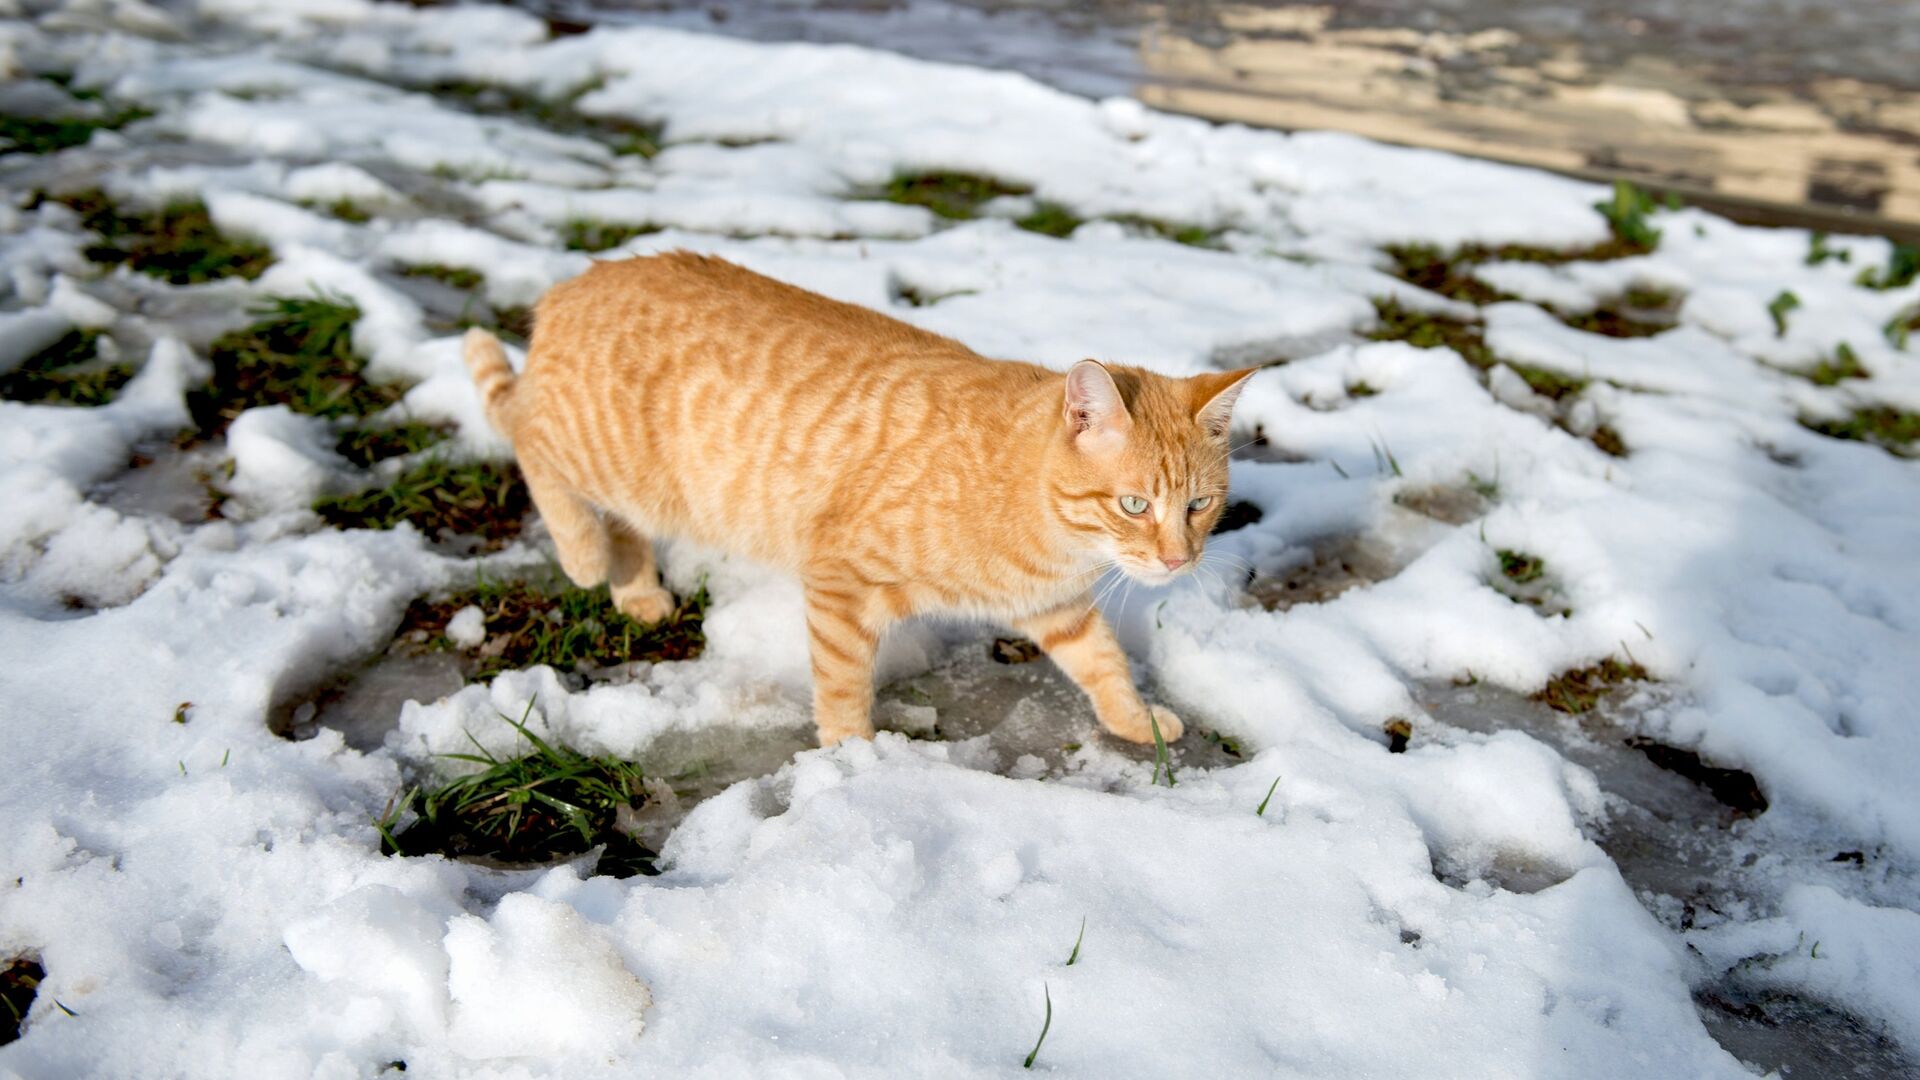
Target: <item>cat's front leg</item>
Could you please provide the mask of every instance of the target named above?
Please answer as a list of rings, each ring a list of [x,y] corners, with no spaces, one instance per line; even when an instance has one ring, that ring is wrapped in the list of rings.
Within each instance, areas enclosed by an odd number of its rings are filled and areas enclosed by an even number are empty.
[[[1053,661],[1089,695],[1101,724],[1115,736],[1137,743],[1153,743],[1153,724],[1157,721],[1161,736],[1167,743],[1177,740],[1185,729],[1176,715],[1162,706],[1147,706],[1134,685],[1127,657],[1090,596],[1083,596],[1071,603],[1015,622],[1015,627],[1038,643]]]
[[[867,595],[853,586],[808,582],[805,594],[814,691],[814,712],[820,745],[829,747],[848,737],[871,738],[875,732],[872,724],[873,674],[880,633],[871,616]]]

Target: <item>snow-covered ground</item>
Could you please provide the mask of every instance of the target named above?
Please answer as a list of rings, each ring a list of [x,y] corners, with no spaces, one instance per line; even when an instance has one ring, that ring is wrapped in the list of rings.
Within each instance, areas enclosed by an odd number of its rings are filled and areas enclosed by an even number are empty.
[[[1592,246],[1609,238],[1596,188],[1556,177],[1342,137],[1227,128],[1064,94],[1023,78],[846,47],[755,44],[653,28],[548,40],[543,23],[505,9],[380,7],[355,0],[201,0],[196,14],[87,2],[0,23],[0,64],[16,75],[56,72],[156,115],[53,158],[2,160],[0,369],[80,326],[139,350],[140,374],[109,406],[0,405],[0,958],[33,953],[48,973],[20,1041],[0,1050],[0,1073],[32,1077],[413,1075],[971,1076],[1013,1074],[1052,1015],[1035,1067],[1073,1076],[1746,1076],[1703,1025],[1694,992],[1727,980],[1843,1012],[1905,1054],[1920,1056],[1920,474],[1914,461],[1803,427],[1871,404],[1920,411],[1920,358],[1881,333],[1920,288],[1862,289],[1852,276],[1889,258],[1884,241],[1832,239],[1851,259],[1809,265],[1810,237],[1673,210],[1653,254],[1613,261],[1481,267],[1511,300],[1484,308],[1486,345],[1505,362],[1591,381],[1556,404],[1504,366],[1483,375],[1452,352],[1368,340],[1380,298],[1417,312],[1475,313],[1387,274],[1386,244]],[[807,669],[797,586],[714,551],[668,550],[669,581],[711,588],[705,655],[583,690],[541,667],[405,706],[382,746],[362,753],[332,730],[296,743],[268,731],[269,711],[386,646],[408,600],[476,571],[415,533],[325,529],[307,505],[351,476],[307,418],[261,408],[232,426],[232,514],[194,525],[99,498],[138,446],[181,430],[206,340],[262,296],[328,293],[358,304],[355,344],[377,373],[414,382],[401,409],[461,425],[461,453],[498,456],[447,334],[392,271],[425,262],[479,271],[488,302],[522,306],[590,261],[560,239],[580,219],[658,227],[617,254],[691,247],[954,336],[983,352],[1062,366],[1087,355],[1175,372],[1286,357],[1245,392],[1236,420],[1266,444],[1233,466],[1234,493],[1265,516],[1212,542],[1216,573],[1109,603],[1150,693],[1245,748],[1246,760],[1151,784],[1152,764],[1084,729],[1054,758],[896,735],[796,757],[697,806],[666,843],[663,876],[625,880],[381,856],[372,818],[467,739],[513,747],[503,712],[572,747],[642,759],[664,738],[785,739],[805,723]],[[1475,680],[1487,702],[1612,657],[1649,671],[1615,722],[1756,778],[1768,810],[1711,824],[1742,894],[1712,906],[1631,884],[1597,841],[1627,808],[1590,770],[1536,737],[1434,717],[1432,689]],[[73,213],[25,196],[54,181],[93,183],[131,206],[201,197],[222,229],[268,243],[278,261],[261,279],[179,287],[89,264]],[[665,151],[650,159],[413,89],[440,82],[495,85],[592,115],[664,123]],[[1272,612],[1248,601],[1239,562],[1271,578],[1342,537],[1377,545],[1394,572],[1328,601]],[[960,223],[868,196],[898,173],[976,173],[1027,189]],[[1674,329],[1633,340],[1592,335],[1554,317],[1656,287],[1682,297]],[[917,678],[982,639],[974,628],[918,627],[888,641],[884,678]],[[1824,387],[1797,376],[1845,342],[1870,377]],[[1541,559],[1535,606],[1506,596],[1499,550]],[[1015,228],[1038,199],[1088,220],[1065,240]],[[1217,229],[1222,250],[1182,246],[1114,218]],[[485,560],[508,574],[544,558],[533,538]],[[1466,516],[1410,510],[1478,487]],[[357,223],[308,208],[344,198],[375,213]],[[1410,746],[1392,754],[1383,726],[1410,721]],[[1626,445],[1618,458],[1583,436],[1606,427]],[[1799,300],[1778,329],[1768,306],[1787,290]]]

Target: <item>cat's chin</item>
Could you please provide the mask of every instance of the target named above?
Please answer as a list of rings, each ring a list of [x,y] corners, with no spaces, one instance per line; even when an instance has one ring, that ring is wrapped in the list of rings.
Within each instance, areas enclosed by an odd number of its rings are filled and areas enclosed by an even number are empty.
[[[1170,571],[1163,569],[1145,566],[1122,566],[1123,572],[1131,579],[1143,585],[1155,587],[1167,585],[1185,575],[1183,570]]]

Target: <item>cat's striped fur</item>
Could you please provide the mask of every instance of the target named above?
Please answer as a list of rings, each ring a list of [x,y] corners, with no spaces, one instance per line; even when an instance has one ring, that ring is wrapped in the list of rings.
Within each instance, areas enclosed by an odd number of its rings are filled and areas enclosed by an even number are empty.
[[[492,423],[510,439],[566,574],[582,587],[607,581],[621,610],[644,623],[666,616],[674,603],[656,574],[650,537],[683,536],[793,571],[804,583],[815,687],[815,717],[822,744],[870,734],[871,682],[876,643],[891,622],[925,612],[1005,620],[1030,636],[1090,695],[1103,726],[1124,739],[1150,741],[1149,711],[1134,686],[1125,657],[1091,598],[1090,587],[1112,565],[1153,584],[1190,569],[1226,500],[1228,412],[1249,370],[1176,379],[1084,361],[1068,376],[1033,365],[984,359],[953,340],[758,275],[714,257],[675,253],[604,263],[550,291],[539,304],[525,373],[516,379],[492,334],[470,331],[466,357]],[[1182,725],[1167,709],[1153,708],[1165,738],[1178,738]]]

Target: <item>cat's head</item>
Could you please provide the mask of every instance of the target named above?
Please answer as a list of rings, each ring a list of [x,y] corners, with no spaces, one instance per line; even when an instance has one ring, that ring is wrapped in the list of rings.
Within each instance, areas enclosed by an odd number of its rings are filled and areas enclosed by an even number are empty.
[[[1234,400],[1256,368],[1175,379],[1129,368],[1110,369],[1093,360],[1083,360],[1068,373],[1064,397],[1062,444],[1055,456],[1050,489],[1058,517],[1099,557],[1112,560],[1128,575],[1146,584],[1163,584],[1198,564],[1208,535],[1227,503],[1229,428]]]

